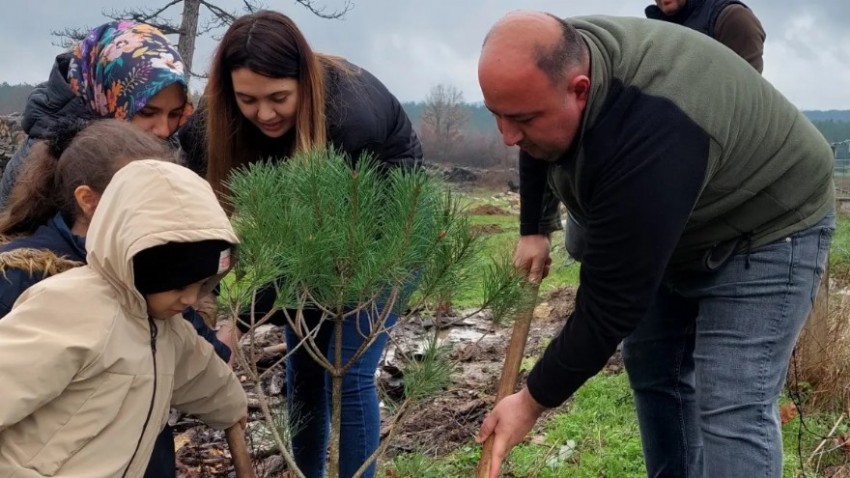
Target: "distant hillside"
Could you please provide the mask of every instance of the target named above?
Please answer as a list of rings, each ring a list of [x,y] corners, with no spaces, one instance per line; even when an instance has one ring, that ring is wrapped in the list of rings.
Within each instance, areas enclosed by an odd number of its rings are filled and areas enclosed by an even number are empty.
[[[804,110],[803,113],[813,122],[829,141],[834,142],[850,139],[850,110]],[[27,84],[12,85],[3,81],[0,85],[0,115],[23,112],[27,98],[34,86]],[[497,133],[495,122],[491,113],[480,103],[467,104],[468,121],[467,126],[470,133],[478,133],[488,135]],[[425,104],[421,102],[407,102],[402,105],[418,131]],[[196,98],[199,96],[199,92],[195,92]]]
[[[802,111],[808,118],[816,124],[830,141],[838,141],[850,138],[850,110],[830,110],[826,111],[814,110]],[[468,128],[475,132],[489,133],[495,131],[496,125],[491,113],[481,103],[467,104],[469,119]],[[407,102],[402,105],[414,124],[418,128],[425,105],[423,102]]]
[[[24,84],[10,85],[7,81],[0,84],[0,115],[5,115],[13,113],[22,113],[28,96],[35,86]]]
[[[850,121],[850,110],[828,110],[824,111],[820,110],[802,111],[811,121]]]
[[[467,126],[472,132],[483,133],[492,133],[496,131],[496,125],[492,115],[480,102],[475,104],[467,104],[468,121]],[[420,125],[422,113],[425,107],[425,102],[407,102],[402,104],[403,108],[410,118],[413,123],[415,128],[418,129]]]

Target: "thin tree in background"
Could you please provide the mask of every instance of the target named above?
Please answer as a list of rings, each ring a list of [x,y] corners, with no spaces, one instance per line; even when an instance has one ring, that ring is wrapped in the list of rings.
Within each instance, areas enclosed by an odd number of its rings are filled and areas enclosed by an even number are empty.
[[[423,142],[428,143],[429,149],[433,155],[432,159],[442,162],[447,162],[457,143],[462,139],[464,130],[469,118],[462,91],[453,85],[438,84],[432,88],[426,97],[424,109],[421,116]]]
[[[198,37],[229,26],[240,14],[251,13],[266,7],[255,0],[229,1],[241,5],[241,11],[229,10],[221,5],[223,0],[170,0],[159,8],[142,7],[135,9],[109,11],[103,13],[106,17],[116,20],[127,19],[152,25],[168,35],[173,34],[178,35],[178,51],[183,58],[187,73],[193,76],[203,76],[192,69],[195,46],[195,42]],[[353,6],[350,0],[344,0],[341,8],[330,11],[313,0],[292,0],[318,17],[328,19],[341,19]],[[60,31],[53,31],[53,35],[61,38],[59,45],[65,47],[83,39],[88,32],[89,28],[67,28]],[[182,4],[182,10],[179,23],[164,16],[167,10]],[[200,25],[202,7],[210,15],[204,26]]]

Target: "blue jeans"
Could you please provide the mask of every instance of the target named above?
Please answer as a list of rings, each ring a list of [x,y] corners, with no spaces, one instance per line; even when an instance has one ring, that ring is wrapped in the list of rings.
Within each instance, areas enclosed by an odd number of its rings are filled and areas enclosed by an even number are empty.
[[[304,351],[303,347],[287,358],[287,401],[295,429],[292,441],[294,457],[297,464],[307,478],[323,478],[327,456],[332,386],[329,374]],[[378,363],[387,342],[387,335],[384,331],[344,375],[342,390],[340,472],[341,478],[350,478],[379,446],[381,422],[375,375]],[[342,364],[347,363],[364,341],[363,337],[370,329],[370,319],[368,314],[360,313],[358,317],[344,320],[342,343]],[[334,324],[329,321],[322,325],[315,339],[316,344],[327,352],[325,356],[333,363],[335,355],[335,341]],[[291,351],[300,341],[295,333],[287,325],[285,332],[288,347]],[[305,318],[312,329],[319,320],[319,313],[315,310],[305,310]],[[397,316],[391,313],[384,327],[390,327],[397,321]],[[375,467],[373,463],[363,477],[368,478],[374,477]]]
[[[736,255],[714,273],[696,276],[662,287],[650,312],[633,334],[624,341],[623,356],[635,398],[648,476],[660,478],[780,478],[782,474],[782,441],[777,401],[783,387],[790,358],[798,336],[812,307],[824,269],[836,220],[831,213],[815,226],[773,243]]]

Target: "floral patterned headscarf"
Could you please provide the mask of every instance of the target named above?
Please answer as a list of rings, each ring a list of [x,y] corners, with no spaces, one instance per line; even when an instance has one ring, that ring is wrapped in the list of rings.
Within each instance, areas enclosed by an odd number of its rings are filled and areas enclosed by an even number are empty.
[[[180,55],[159,29],[148,25],[125,20],[105,24],[90,31],[84,40],[74,47],[68,73],[68,80],[72,91],[84,99],[89,109],[98,116],[126,120],[130,120],[151,98],[170,85],[178,83],[188,92],[188,82]],[[184,117],[190,112],[191,105],[187,100],[187,111]]]

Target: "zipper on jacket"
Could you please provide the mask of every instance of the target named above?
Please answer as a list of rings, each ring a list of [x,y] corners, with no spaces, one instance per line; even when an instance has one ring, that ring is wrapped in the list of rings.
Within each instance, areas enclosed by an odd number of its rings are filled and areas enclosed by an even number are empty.
[[[154,377],[152,397],[145,421],[135,449],[121,478],[126,477],[126,476],[138,452],[153,411],[156,396],[157,382],[156,342],[158,331],[155,321],[150,317],[148,318],[150,330],[150,345],[152,354]]]

